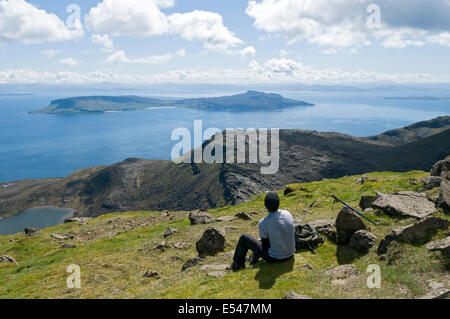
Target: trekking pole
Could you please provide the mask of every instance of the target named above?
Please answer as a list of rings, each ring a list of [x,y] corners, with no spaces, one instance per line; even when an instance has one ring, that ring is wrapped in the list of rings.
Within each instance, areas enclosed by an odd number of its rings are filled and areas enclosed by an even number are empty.
[[[331,196],[336,202],[340,202],[341,203],[356,213],[360,216],[365,219],[371,223],[375,225],[379,225],[377,223],[371,220],[359,212],[355,209],[344,202],[338,198],[334,195],[331,195]]]

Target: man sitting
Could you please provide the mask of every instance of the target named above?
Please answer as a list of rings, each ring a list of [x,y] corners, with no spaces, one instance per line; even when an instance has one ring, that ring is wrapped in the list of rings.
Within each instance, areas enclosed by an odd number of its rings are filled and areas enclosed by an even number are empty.
[[[253,252],[249,259],[250,264],[255,264],[261,258],[269,263],[282,262],[291,258],[295,253],[295,233],[294,220],[291,214],[287,211],[283,210],[279,210],[279,205],[280,201],[278,196],[275,192],[271,192],[266,195],[265,202],[265,206],[269,213],[266,217],[259,222],[259,233],[262,240],[258,240],[247,234],[241,236],[237,245],[231,267],[233,271],[237,271],[242,268],[245,268],[245,261],[246,255],[249,249]]]

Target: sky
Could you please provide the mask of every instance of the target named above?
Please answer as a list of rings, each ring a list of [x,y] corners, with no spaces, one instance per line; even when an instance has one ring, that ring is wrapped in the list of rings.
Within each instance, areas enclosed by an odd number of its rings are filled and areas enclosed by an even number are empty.
[[[450,83],[450,0],[180,0],[68,0],[0,0],[0,84],[73,84],[110,83],[146,84],[163,83],[281,83],[334,84],[380,82],[411,83]]]

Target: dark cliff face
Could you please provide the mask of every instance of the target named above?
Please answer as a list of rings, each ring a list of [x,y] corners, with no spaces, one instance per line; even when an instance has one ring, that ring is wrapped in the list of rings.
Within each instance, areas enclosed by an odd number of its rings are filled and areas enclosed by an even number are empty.
[[[46,179],[35,181],[10,182],[11,186],[4,189],[0,188],[0,215],[5,217],[17,214],[30,207],[50,205],[75,208],[80,216],[97,216],[106,213],[145,210],[190,210],[215,207],[238,203],[247,200],[250,196],[267,191],[281,188],[290,183],[320,180],[324,178],[333,178],[376,171],[394,171],[429,170],[434,163],[450,154],[450,130],[407,144],[394,147],[372,141],[335,133],[325,133],[297,130],[280,130],[280,162],[278,174],[266,175],[261,173],[262,164],[176,164],[170,161],[155,161],[140,159],[130,159],[109,166],[92,168],[81,170],[63,179]]]

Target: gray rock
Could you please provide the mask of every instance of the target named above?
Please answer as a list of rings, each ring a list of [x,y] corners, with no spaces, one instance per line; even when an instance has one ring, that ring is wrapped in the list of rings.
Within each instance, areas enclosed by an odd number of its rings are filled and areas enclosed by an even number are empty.
[[[440,187],[440,195],[438,200],[437,201],[437,205],[442,208],[445,212],[450,212],[450,173],[448,172],[443,172],[442,175]]]
[[[448,172],[450,169],[450,156],[448,156],[443,160],[439,161],[436,163],[434,165],[431,170],[431,176],[441,176],[443,172]]]
[[[376,240],[376,236],[373,234],[365,230],[361,230],[356,232],[352,235],[350,239],[349,246],[355,250],[363,253],[368,251],[368,250],[374,246]]]
[[[335,221],[333,220],[315,220],[317,221],[310,222],[309,225],[313,227],[318,233],[325,236],[331,241],[335,243],[336,243],[337,239],[337,235],[335,227]]]
[[[191,212],[189,215],[189,219],[191,223],[191,225],[204,224],[206,224],[211,223],[215,221],[215,217],[208,213],[203,211],[198,211],[200,212]]]
[[[166,247],[167,249],[166,241],[164,241],[159,244],[153,247],[151,250],[159,250],[164,251],[165,249]]]
[[[28,227],[24,229],[25,234],[27,235],[31,235],[39,233],[40,231],[39,229],[30,227]]]
[[[170,236],[177,232],[177,230],[172,228],[169,228],[164,232],[163,237],[165,238]]]
[[[224,265],[205,265],[201,267],[201,270],[206,271],[221,271],[230,270],[232,266],[223,264]]]
[[[91,219],[92,218],[82,217],[69,217],[71,218],[66,218],[64,221],[64,223],[79,222],[85,222]]]
[[[402,243],[419,244],[424,242],[430,234],[440,229],[445,231],[450,226],[450,222],[445,219],[432,216],[428,216],[418,221],[411,225],[406,226],[397,228],[391,231],[380,243],[378,249],[378,255],[385,254],[387,250],[387,246],[393,241],[404,242]]]
[[[348,244],[352,235],[356,232],[360,230],[365,230],[366,226],[360,217],[350,209],[344,206],[338,214],[336,221],[337,238],[337,242],[344,245]]]
[[[313,270],[313,266],[310,264],[302,264],[302,267],[308,269],[309,270]]]
[[[227,273],[224,271],[212,271],[214,272],[209,272],[207,275],[211,277],[219,278],[224,277]]]
[[[450,289],[443,288],[443,289],[433,291],[424,296],[423,296],[418,299],[450,299]]]
[[[433,188],[440,187],[441,181],[441,177],[439,176],[430,176],[428,177],[424,178],[418,182],[420,183],[424,183],[424,186],[418,191],[421,192],[422,192],[433,189]]]
[[[224,217],[220,217],[216,219],[216,221],[221,222],[227,222],[235,220],[237,218],[234,216],[222,216]]]
[[[65,240],[69,239],[69,237],[57,234],[52,234],[51,237],[57,240]]]
[[[181,250],[186,249],[188,245],[186,242],[178,242],[173,244],[174,248]]]
[[[246,213],[244,212],[242,212],[235,215],[235,217],[239,219],[248,221],[252,220],[252,217]]]
[[[196,249],[200,256],[207,255],[214,255],[224,250],[225,244],[225,238],[226,234],[224,229],[220,227],[216,227],[214,228],[209,228],[204,232],[202,237],[196,244]]]
[[[65,249],[70,248],[68,249],[76,248],[78,247],[74,244],[70,243],[66,243],[60,246],[61,249]]]
[[[449,236],[444,239],[440,240],[437,240],[429,243],[424,247],[430,251],[440,251],[444,257],[450,257],[450,236]]]
[[[144,277],[149,278],[159,278],[160,276],[159,272],[155,271],[150,271],[152,270],[148,271],[144,274]]]
[[[205,260],[203,258],[197,257],[195,257],[188,260],[184,263],[182,267],[182,271],[184,271],[190,268],[200,264],[204,262]]]
[[[371,208],[371,206],[372,202],[376,200],[377,197],[375,196],[362,196],[360,201],[359,205],[363,210],[367,208]]]
[[[306,295],[298,294],[292,291],[291,291],[284,297],[281,299],[285,299],[287,300],[292,299],[290,300],[299,299],[312,299],[312,298]]]
[[[394,194],[387,194],[377,193],[377,198],[371,205],[372,207],[392,216],[401,217],[409,217],[422,218],[436,212],[436,206],[425,194],[413,192],[401,192]]]
[[[0,263],[11,263],[15,265],[18,265],[18,263],[15,259],[15,258],[12,257],[7,255],[3,255],[1,256],[0,257]]]

